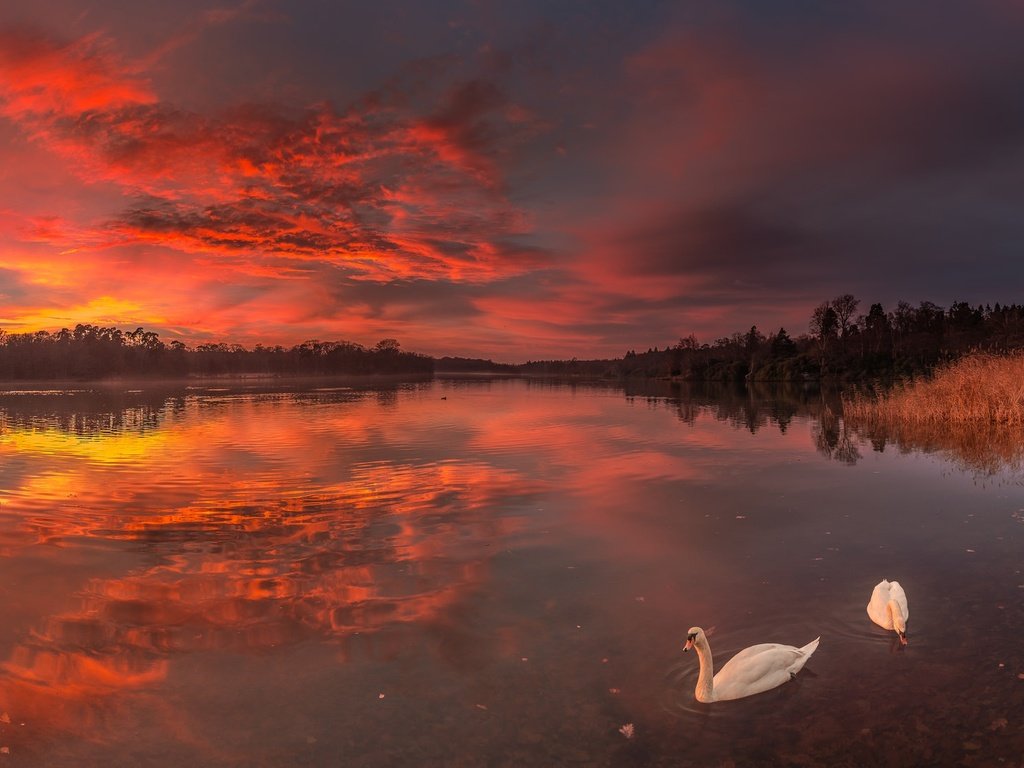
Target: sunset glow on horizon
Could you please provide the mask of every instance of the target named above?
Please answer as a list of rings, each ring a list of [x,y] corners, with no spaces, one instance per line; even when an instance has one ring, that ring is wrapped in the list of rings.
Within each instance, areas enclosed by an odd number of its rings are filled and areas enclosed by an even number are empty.
[[[9,333],[52,331],[82,323],[157,331],[164,341],[282,344],[344,339],[368,345],[392,337],[410,351],[518,362],[540,358],[611,357],[694,334],[703,342],[751,327],[804,333],[814,305],[847,291],[870,303],[1019,301],[1024,223],[1018,213],[1024,115],[1016,90],[1024,7],[1003,0],[884,8],[864,0],[838,8],[765,7],[740,0],[709,10],[704,4],[647,2],[618,5],[464,2],[342,6],[322,0],[298,5],[272,0],[186,1],[176,4],[44,0],[0,9],[0,329]]]

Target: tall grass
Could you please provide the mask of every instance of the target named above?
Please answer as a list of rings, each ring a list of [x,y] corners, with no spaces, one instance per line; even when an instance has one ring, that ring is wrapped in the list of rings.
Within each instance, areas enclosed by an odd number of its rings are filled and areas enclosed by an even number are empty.
[[[842,396],[844,420],[853,430],[875,441],[895,442],[905,450],[938,451],[974,470],[992,474],[1002,468],[1020,469],[1024,460],[1024,353],[1001,356],[985,353],[976,353],[937,370],[931,378],[903,383],[879,394],[857,393]]]
[[[876,395],[857,393],[843,397],[843,416],[852,423],[894,425],[903,424],[1024,425],[1024,354],[1018,353],[1003,356],[986,353],[974,353],[937,370],[931,378],[898,384],[890,390]]]

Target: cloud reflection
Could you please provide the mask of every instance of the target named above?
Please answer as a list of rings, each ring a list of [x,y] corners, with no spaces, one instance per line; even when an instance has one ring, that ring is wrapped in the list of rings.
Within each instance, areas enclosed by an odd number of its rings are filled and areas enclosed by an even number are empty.
[[[314,640],[337,645],[337,658],[346,659],[346,640],[411,623],[428,624],[438,620],[488,580],[492,545],[513,535],[521,525],[508,508],[522,503],[539,488],[519,473],[477,460],[361,460],[347,448],[380,438],[381,411],[371,399],[354,394],[318,409],[322,422],[297,424],[286,402],[248,397],[184,403],[184,414],[161,413],[158,429],[134,419],[105,420],[96,413],[69,422],[40,408],[30,425],[7,414],[0,455],[33,466],[4,491],[0,541],[7,556],[41,558],[63,574],[69,558],[95,547],[130,566],[113,575],[93,576],[76,588],[70,606],[66,598],[44,601],[0,667],[0,710],[64,729],[88,731],[97,707],[166,682],[176,657],[205,652],[261,653]],[[106,423],[106,430],[77,434],[73,426]]]

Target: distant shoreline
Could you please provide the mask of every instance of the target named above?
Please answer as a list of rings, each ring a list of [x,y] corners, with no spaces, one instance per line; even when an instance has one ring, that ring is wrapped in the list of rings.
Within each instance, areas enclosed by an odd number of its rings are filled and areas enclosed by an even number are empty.
[[[0,378],[0,394],[14,390],[69,390],[85,388],[126,389],[137,387],[142,388],[177,388],[223,384],[242,385],[251,385],[280,383],[297,384],[351,383],[355,384],[382,383],[415,383],[433,380],[434,374],[330,374],[318,375],[302,374],[254,373],[245,374],[192,375],[179,377],[108,377],[92,379],[12,379]]]

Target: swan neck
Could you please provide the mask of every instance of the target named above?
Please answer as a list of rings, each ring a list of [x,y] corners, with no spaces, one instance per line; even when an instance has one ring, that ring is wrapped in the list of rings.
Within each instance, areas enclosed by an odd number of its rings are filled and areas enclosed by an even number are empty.
[[[698,657],[700,670],[695,692],[697,700],[703,702],[709,702],[714,700],[713,680],[714,674],[713,660],[710,647],[705,638],[701,638],[693,645]]]
[[[890,600],[887,605],[888,610],[893,629],[900,632],[905,631],[905,623],[900,606],[896,602],[895,600]]]

